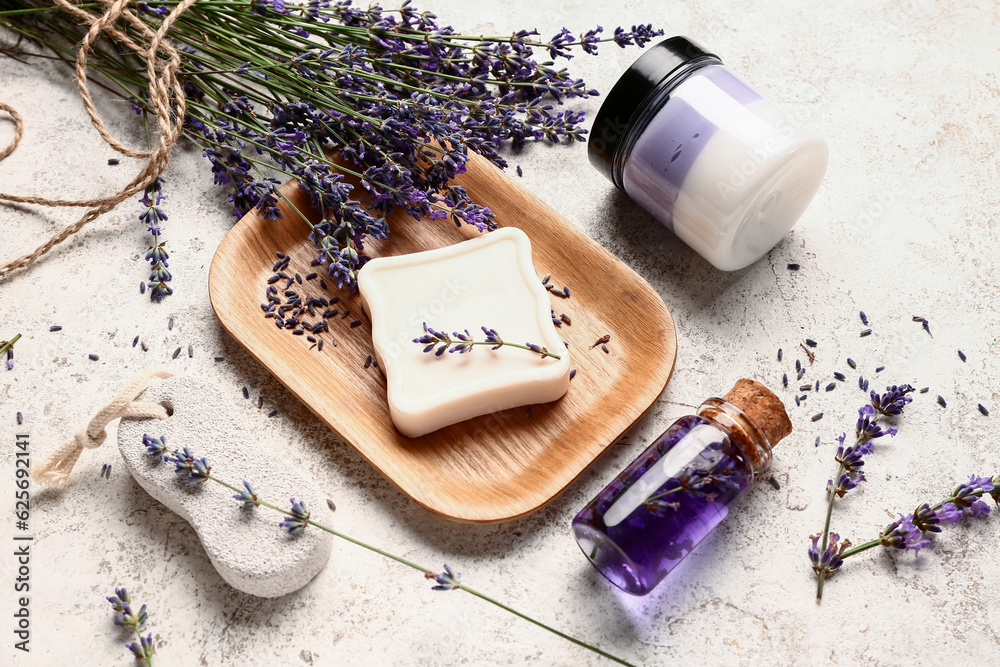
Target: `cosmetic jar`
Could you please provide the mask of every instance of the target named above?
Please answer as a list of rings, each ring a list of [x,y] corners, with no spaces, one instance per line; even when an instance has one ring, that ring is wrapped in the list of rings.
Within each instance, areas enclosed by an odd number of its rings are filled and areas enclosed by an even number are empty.
[[[589,161],[610,180],[719,270],[742,269],[763,256],[792,228],[816,194],[826,169],[829,152],[825,140],[730,70],[716,56],[685,37],[673,37],[651,46],[622,76],[605,99],[595,119],[588,143]]]

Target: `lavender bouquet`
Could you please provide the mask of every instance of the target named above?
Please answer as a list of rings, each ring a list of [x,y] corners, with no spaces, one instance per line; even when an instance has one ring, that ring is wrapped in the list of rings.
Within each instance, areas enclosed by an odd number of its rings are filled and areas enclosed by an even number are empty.
[[[125,7],[108,22],[107,6],[96,2],[72,5],[66,0],[9,0],[0,11],[0,26],[44,48],[47,54],[0,47],[10,58],[40,55],[73,63],[89,24],[111,39],[92,42],[87,58],[89,82],[128,100],[145,124],[151,148],[150,118],[158,118],[164,130],[161,99],[169,99],[183,138],[199,146],[210,163],[215,183],[227,187],[235,217],[256,209],[267,219],[281,218],[277,175],[297,178],[321,218],[310,228],[317,260],[340,288],[356,289],[356,273],[366,260],[365,241],[388,236],[387,216],[398,208],[418,220],[448,220],[484,231],[495,227],[494,214],[452,181],[465,168],[471,152],[480,154],[501,168],[508,166],[500,152],[503,146],[521,147],[528,141],[571,142],[584,140],[583,111],[556,109],[567,99],[594,96],[598,92],[553,63],[578,50],[595,55],[601,42],[641,46],[663,31],[640,25],[606,34],[600,26],[576,36],[565,28],[548,40],[540,39],[535,30],[519,30],[505,36],[462,36],[404,0],[399,9],[355,8],[351,2],[263,0],[145,0]],[[163,181],[155,170],[146,178],[141,220],[151,233],[149,295],[156,302],[172,292],[164,238]],[[170,76],[150,89],[151,71],[176,55],[178,67],[163,66]],[[363,207],[356,197],[356,184],[368,193],[372,205]],[[153,38],[165,26],[165,40],[161,45]]]

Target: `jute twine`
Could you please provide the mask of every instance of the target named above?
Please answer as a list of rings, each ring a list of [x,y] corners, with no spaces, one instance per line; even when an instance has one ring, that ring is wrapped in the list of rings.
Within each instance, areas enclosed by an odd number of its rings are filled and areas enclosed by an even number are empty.
[[[54,4],[69,14],[91,26],[78,49],[75,76],[84,107],[103,140],[116,151],[128,157],[148,159],[146,165],[124,189],[111,196],[81,200],[65,200],[0,193],[0,201],[55,207],[85,207],[90,208],[80,219],[64,228],[32,252],[0,265],[0,280],[17,270],[30,266],[54,247],[121,202],[145,189],[163,172],[169,160],[171,149],[181,137],[186,109],[186,98],[176,75],[181,63],[179,52],[164,39],[175,20],[198,0],[183,0],[166,16],[155,33],[127,8],[130,0],[100,0],[106,11],[100,15],[92,14],[64,0],[53,0]],[[151,150],[138,150],[124,145],[112,136],[94,106],[88,85],[87,72],[87,54],[102,34],[107,35],[146,60],[149,101],[154,111],[160,142]],[[23,136],[24,124],[21,115],[12,107],[0,101],[0,108],[14,118],[16,134],[12,143],[0,153],[0,160],[13,153]],[[119,20],[123,20],[141,34],[146,46],[134,41],[114,26]]]

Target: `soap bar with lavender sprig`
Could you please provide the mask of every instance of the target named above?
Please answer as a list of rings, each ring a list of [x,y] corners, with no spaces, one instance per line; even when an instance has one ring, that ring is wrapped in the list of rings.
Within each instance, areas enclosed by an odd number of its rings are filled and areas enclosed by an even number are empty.
[[[569,389],[570,354],[552,322],[550,300],[532,265],[530,240],[517,228],[504,228],[452,246],[401,256],[375,259],[367,263],[358,274],[358,285],[366,312],[371,316],[373,343],[379,365],[386,373],[388,402],[393,423],[402,434],[413,438],[473,417],[515,407],[558,400]],[[487,338],[498,331],[504,341],[515,342],[528,350],[508,345],[463,345],[463,338],[473,338],[469,331],[479,332],[485,325]],[[429,343],[415,346],[414,337],[422,333]],[[425,353],[426,348],[442,353]]]

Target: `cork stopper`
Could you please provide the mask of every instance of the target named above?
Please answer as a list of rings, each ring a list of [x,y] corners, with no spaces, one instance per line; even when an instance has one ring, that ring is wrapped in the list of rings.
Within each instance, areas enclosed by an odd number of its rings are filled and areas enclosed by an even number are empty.
[[[769,443],[772,447],[792,432],[792,425],[782,402],[774,393],[758,382],[744,378],[737,381],[734,387],[725,395],[724,399],[740,408],[767,438]]]

